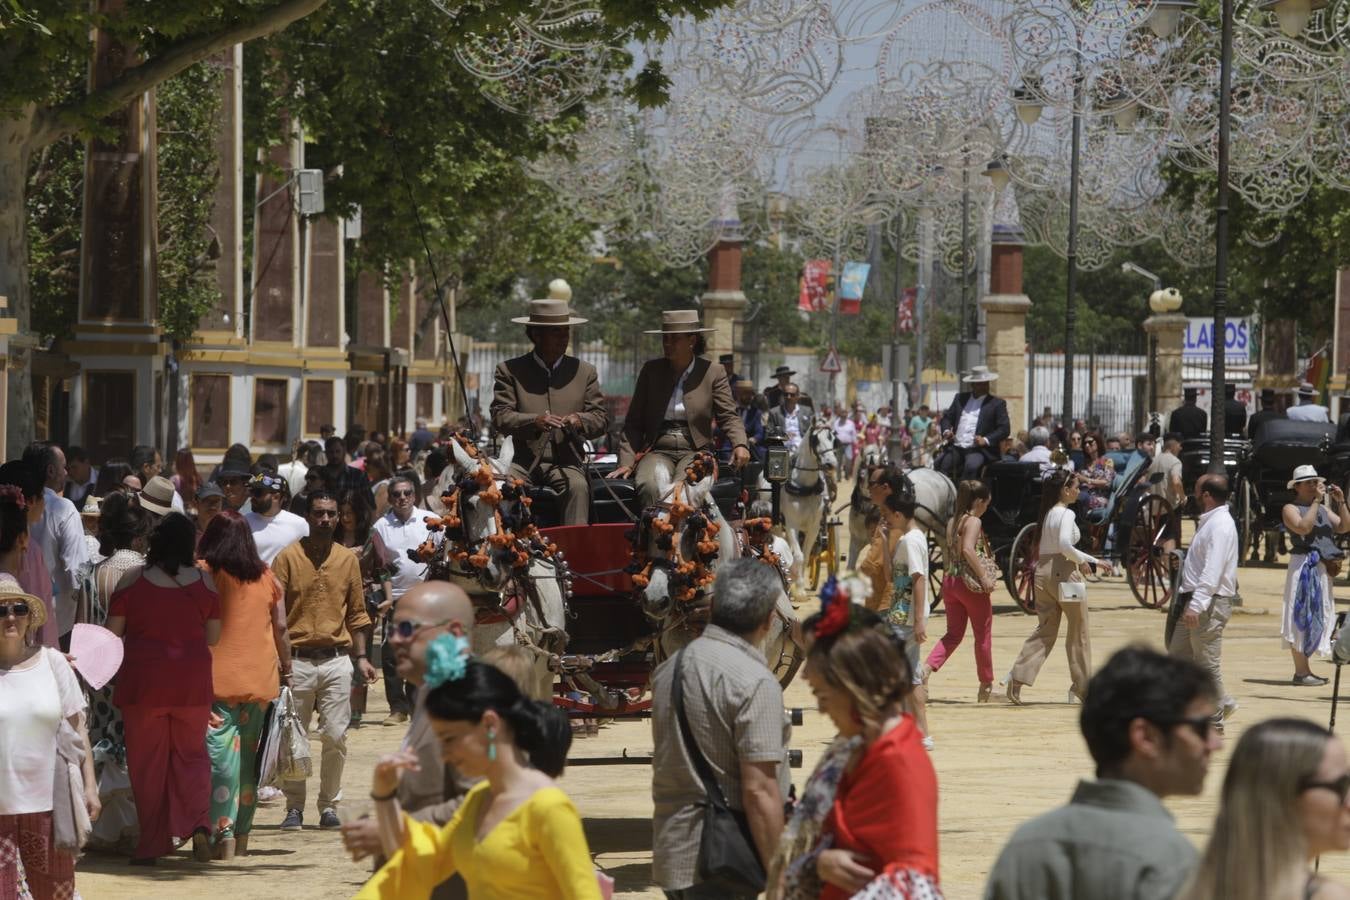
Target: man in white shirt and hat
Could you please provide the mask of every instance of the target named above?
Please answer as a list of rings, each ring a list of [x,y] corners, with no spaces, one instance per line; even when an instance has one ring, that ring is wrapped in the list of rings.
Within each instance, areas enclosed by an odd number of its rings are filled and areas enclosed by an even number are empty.
[[[281,476],[263,472],[253,478],[250,483],[251,508],[243,516],[253,534],[259,555],[270,567],[282,550],[310,534],[309,524],[306,520],[284,509],[284,481]]]
[[[998,448],[1001,441],[1011,433],[1006,402],[990,393],[991,385],[999,376],[983,365],[976,365],[964,379],[969,391],[958,393],[941,420],[942,437],[952,443],[935,460],[935,468],[948,474],[955,479],[978,479],[985,464],[998,458]]]
[[[1291,420],[1325,423],[1330,423],[1329,411],[1326,407],[1318,403],[1319,393],[1313,385],[1307,382],[1302,382],[1297,389],[1298,405],[1292,406],[1286,410],[1286,417]]]
[[[550,297],[530,301],[529,316],[511,319],[515,324],[523,324],[534,348],[531,352],[500,363],[495,370],[493,399],[490,409],[493,425],[502,435],[513,437],[515,450],[510,474],[536,485],[548,486],[559,495],[563,525],[587,525],[590,505],[589,484],[579,443],[604,436],[611,422],[594,366],[566,353],[571,327],[589,321],[574,315],[570,307],[571,289],[561,278],[550,285]]]

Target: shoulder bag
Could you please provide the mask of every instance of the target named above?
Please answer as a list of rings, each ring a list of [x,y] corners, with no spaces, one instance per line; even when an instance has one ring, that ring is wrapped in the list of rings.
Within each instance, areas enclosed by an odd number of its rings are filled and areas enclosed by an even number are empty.
[[[704,786],[703,821],[696,870],[699,884],[735,892],[759,893],[765,889],[766,875],[753,841],[745,814],[730,808],[708,762],[696,743],[685,712],[682,681],[684,649],[676,657],[673,679],[672,697],[677,717],[677,724],[689,756]]]
[[[958,567],[963,584],[970,591],[981,594],[988,593],[976,573],[970,567],[963,554],[963,542],[960,537],[960,531],[967,514],[957,526],[957,540],[951,550],[954,564]],[[988,552],[987,542],[982,531],[976,547],[981,569],[990,582],[997,584],[999,577],[999,571],[995,562]]]

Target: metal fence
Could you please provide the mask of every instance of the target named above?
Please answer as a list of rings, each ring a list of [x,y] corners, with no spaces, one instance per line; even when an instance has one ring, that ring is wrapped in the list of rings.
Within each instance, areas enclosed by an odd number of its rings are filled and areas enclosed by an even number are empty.
[[[1141,430],[1149,410],[1146,390],[1148,371],[1147,336],[1141,334],[1137,340],[1130,340],[1109,348],[1092,346],[1075,354],[1074,369],[1074,407],[1071,417],[1085,420],[1090,427],[1107,433],[1123,431],[1134,433]],[[1027,419],[1039,416],[1048,408],[1056,418],[1064,414],[1064,357],[1062,353],[1037,353],[1032,350],[1027,355]],[[1014,429],[1028,426],[1028,422],[1015,424]]]

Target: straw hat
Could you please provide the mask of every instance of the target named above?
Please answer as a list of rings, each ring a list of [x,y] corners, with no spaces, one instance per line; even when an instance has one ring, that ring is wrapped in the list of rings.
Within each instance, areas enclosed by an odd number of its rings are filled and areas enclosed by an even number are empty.
[[[568,326],[587,323],[587,319],[575,316],[569,304],[572,297],[572,290],[564,279],[556,279],[549,284],[549,297],[541,299],[534,299],[529,302],[529,316],[512,318],[512,322],[517,324],[550,327]]]
[[[166,516],[173,512],[172,500],[175,489],[172,482],[162,476],[154,476],[144,487],[138,496],[140,506],[150,512],[162,516]]]
[[[36,630],[47,622],[47,612],[44,602],[40,599],[24,590],[13,575],[6,573],[0,573],[0,603],[18,600],[26,601],[30,607],[28,629],[30,631]]]
[[[690,309],[664,310],[662,316],[662,328],[654,330],[645,330],[645,334],[695,334],[712,332],[716,329],[701,327],[698,311]]]
[[[101,515],[101,498],[100,498],[91,493],[86,498],[83,506],[80,512],[81,516],[92,516],[96,517]]]
[[[1295,468],[1292,479],[1287,483],[1287,489],[1293,489],[1296,484],[1312,481],[1324,483],[1325,479],[1319,475],[1313,465],[1300,465]]]
[[[1312,397],[1314,398],[1318,396],[1318,391],[1311,383],[1305,382],[1301,382],[1297,389],[1297,395],[1301,397]]]
[[[977,365],[972,367],[969,373],[962,378],[967,383],[978,383],[991,382],[997,380],[999,375],[990,371],[987,366],[981,365]]]

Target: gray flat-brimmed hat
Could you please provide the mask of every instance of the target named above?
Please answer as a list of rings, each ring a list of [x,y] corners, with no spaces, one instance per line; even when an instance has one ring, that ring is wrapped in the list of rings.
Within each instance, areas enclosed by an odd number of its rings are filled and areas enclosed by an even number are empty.
[[[587,319],[576,316],[570,306],[572,295],[571,288],[565,280],[556,279],[549,285],[549,297],[531,300],[529,304],[529,316],[512,318],[512,322],[518,324],[548,327],[568,326],[587,323]]]
[[[1297,394],[1301,397],[1314,397],[1318,396],[1318,391],[1311,383],[1305,382],[1301,382],[1297,389]]]
[[[662,316],[662,328],[654,330],[645,330],[645,334],[695,334],[712,332],[716,329],[702,327],[697,310],[690,309],[664,310]]]
[[[969,373],[963,376],[963,381],[967,383],[972,383],[991,382],[998,379],[998,374],[990,371],[987,366],[977,365],[972,367]]]

